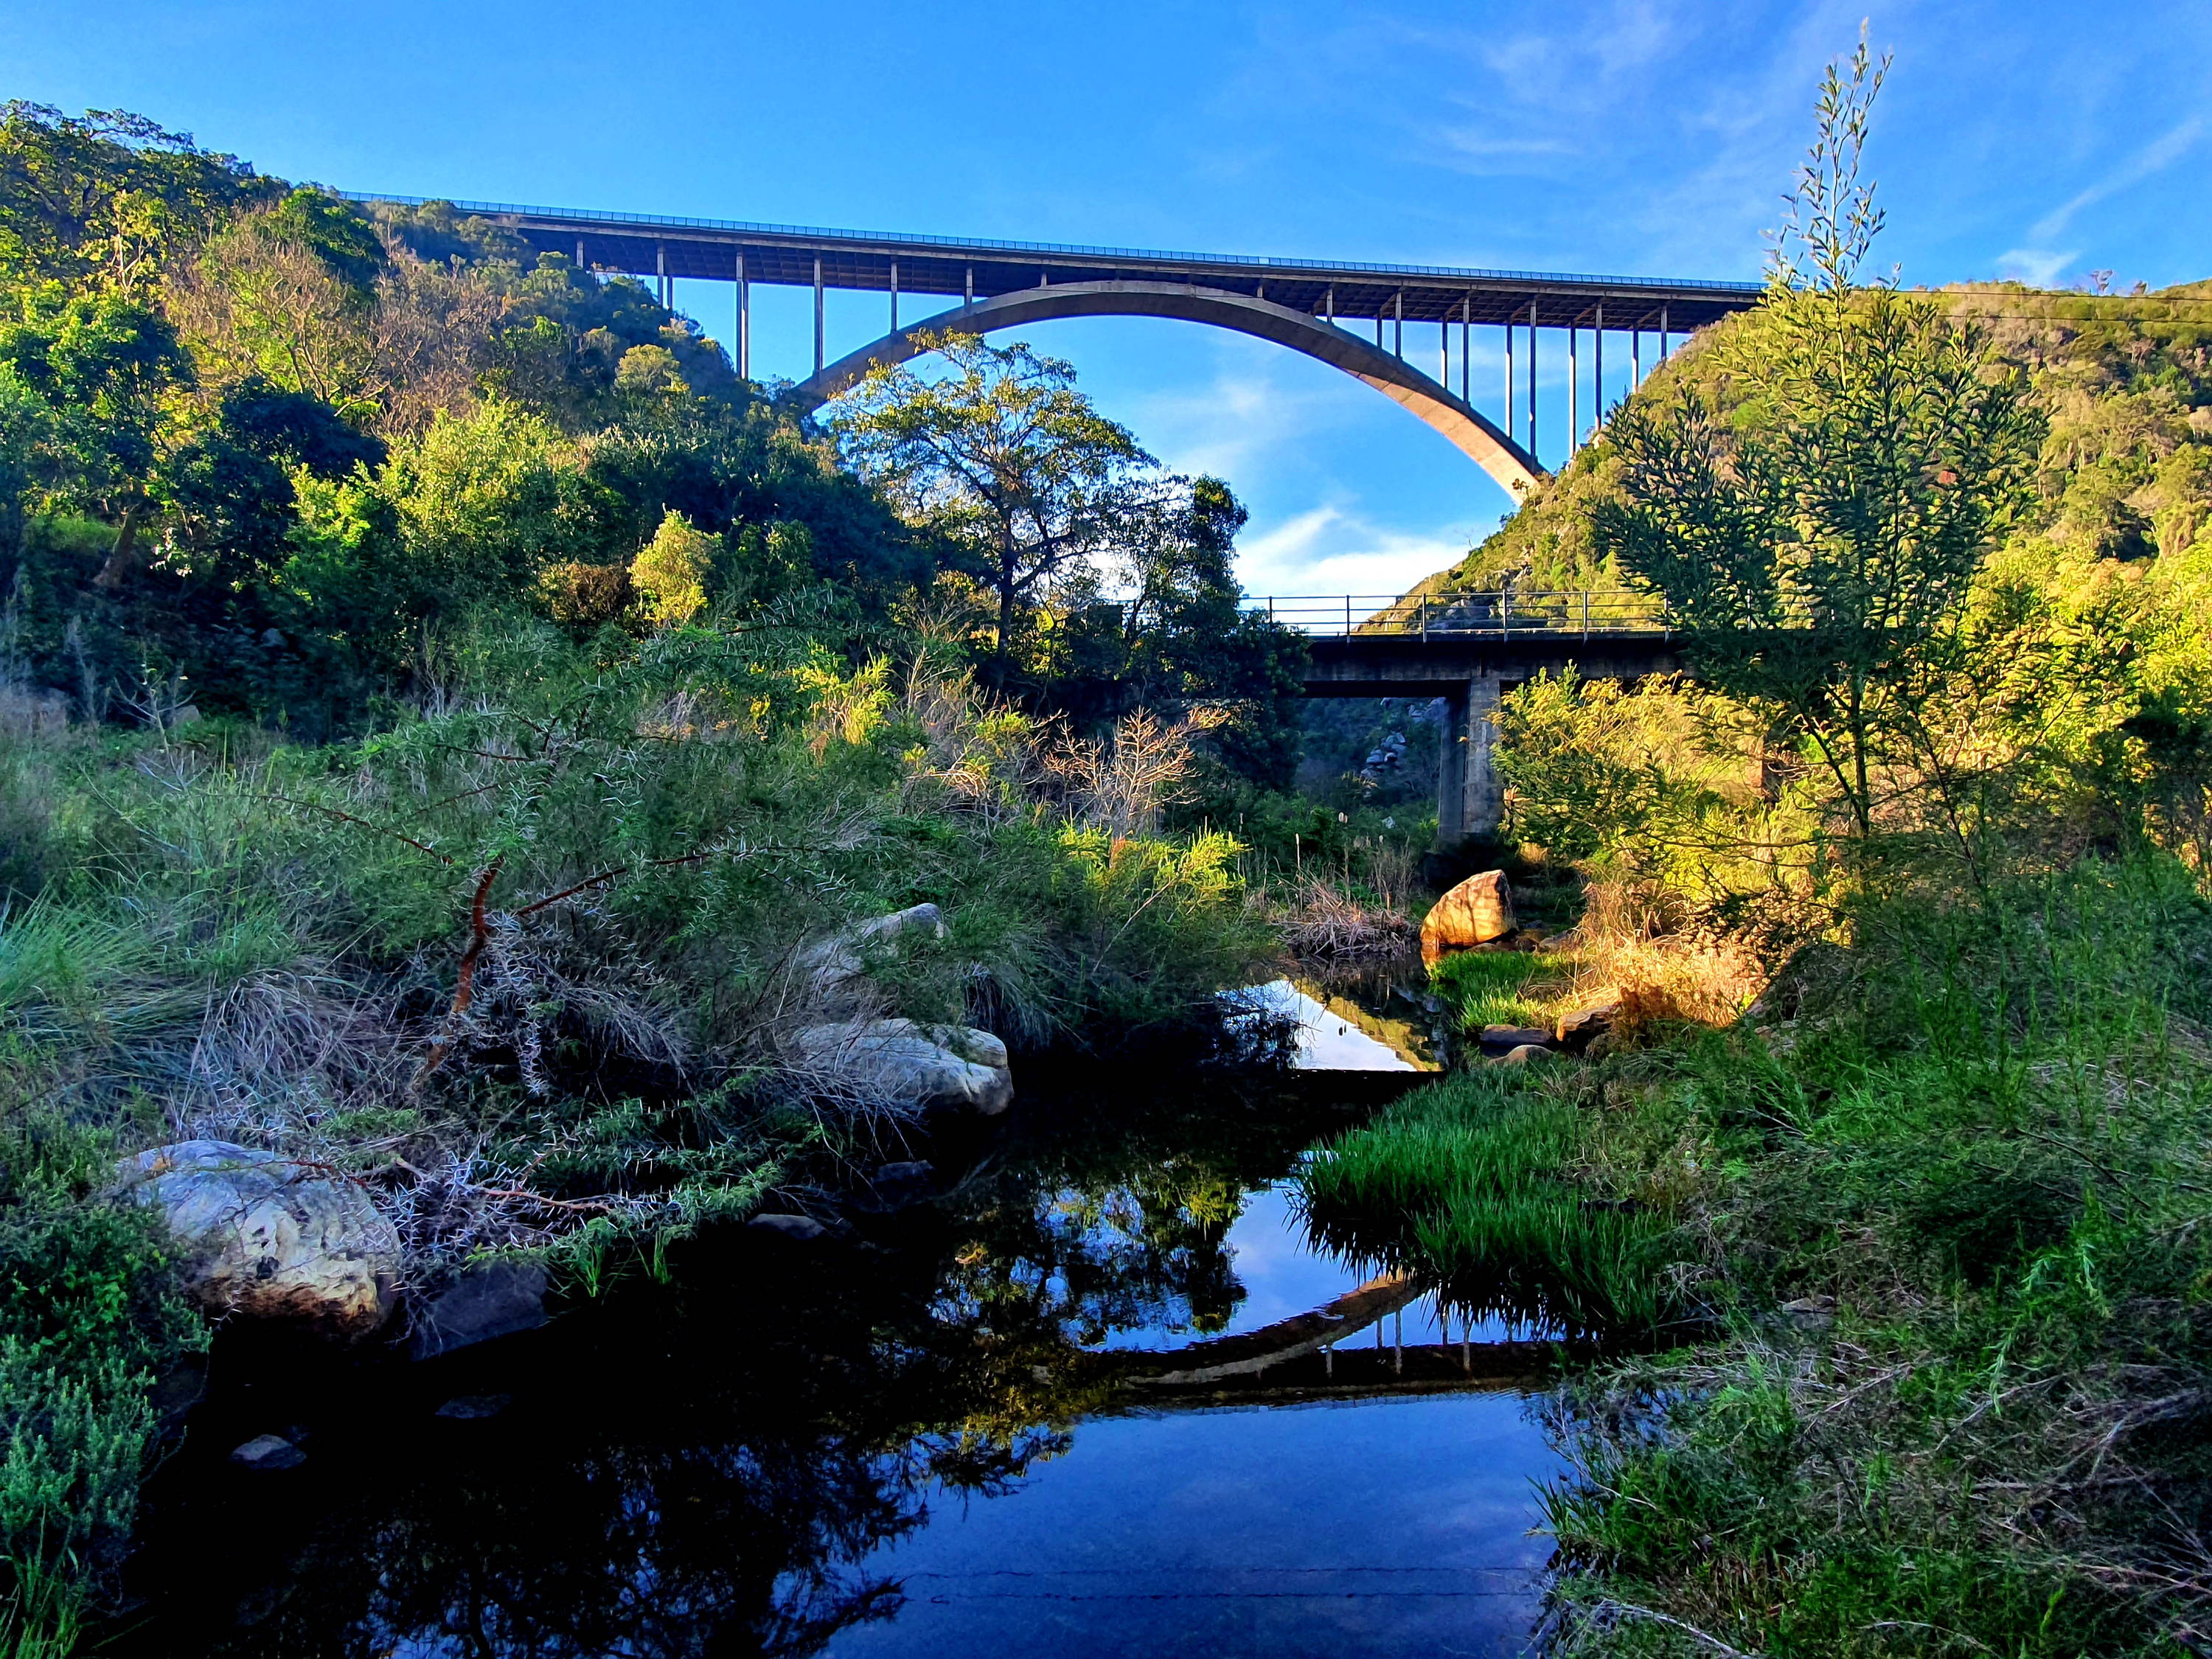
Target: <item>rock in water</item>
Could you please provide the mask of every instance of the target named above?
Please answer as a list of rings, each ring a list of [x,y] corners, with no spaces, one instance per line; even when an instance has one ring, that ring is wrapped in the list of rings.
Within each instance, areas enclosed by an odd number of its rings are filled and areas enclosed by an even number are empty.
[[[1005,1043],[990,1033],[963,1026],[921,1025],[903,1018],[838,1023],[808,1028],[797,1033],[791,1044],[799,1064],[883,1103],[921,1110],[964,1109],[991,1115],[1006,1110],[1012,1097],[1009,1060]]]
[[[454,1350],[537,1328],[544,1323],[548,1277],[544,1267],[538,1262],[496,1261],[475,1264],[463,1269],[447,1286],[414,1308],[409,1352],[416,1359],[428,1359]]]
[[[796,1242],[808,1243],[823,1237],[828,1231],[821,1222],[811,1217],[793,1213],[772,1212],[756,1214],[749,1218],[746,1224],[749,1228],[765,1233],[771,1233]]]
[[[179,1250],[187,1289],[212,1314],[296,1320],[331,1335],[355,1339],[377,1330],[391,1311],[400,1248],[395,1231],[356,1183],[272,1153],[215,1140],[195,1140],[149,1150],[118,1163],[121,1196],[159,1208]]]
[[[1510,885],[1503,871],[1492,870],[1467,878],[1444,894],[1429,911],[1421,929],[1421,950],[1425,965],[1432,969],[1444,956],[1501,939],[1514,932],[1516,924]]]
[[[513,1395],[505,1394],[461,1396],[447,1401],[437,1408],[434,1416],[450,1420],[480,1420],[497,1416],[512,1403]]]
[[[229,1462],[242,1467],[264,1471],[285,1469],[295,1467],[305,1461],[306,1454],[290,1442],[274,1435],[261,1435],[239,1446],[230,1454]]]

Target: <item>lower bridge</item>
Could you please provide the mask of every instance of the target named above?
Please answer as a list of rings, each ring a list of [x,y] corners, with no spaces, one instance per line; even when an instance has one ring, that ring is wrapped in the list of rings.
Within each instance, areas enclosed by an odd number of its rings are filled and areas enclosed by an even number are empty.
[[[1310,696],[1442,698],[1447,711],[1438,787],[1438,840],[1443,846],[1497,832],[1502,816],[1504,790],[1493,763],[1494,714],[1504,693],[1541,673],[1573,669],[1584,677],[1632,679],[1682,672],[1680,639],[1660,599],[1626,593],[1504,589],[1491,592],[1386,596],[1333,595],[1260,596],[1246,605],[1308,635],[1311,652],[1304,689]]]

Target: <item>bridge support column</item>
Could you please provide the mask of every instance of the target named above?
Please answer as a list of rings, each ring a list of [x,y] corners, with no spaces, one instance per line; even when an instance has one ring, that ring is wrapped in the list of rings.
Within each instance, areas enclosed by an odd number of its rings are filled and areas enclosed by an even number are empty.
[[[1491,719],[1499,707],[1503,689],[1499,676],[1493,670],[1472,678],[1460,693],[1448,696],[1439,770],[1438,843],[1449,849],[1469,837],[1495,836],[1503,817],[1503,787],[1496,770],[1492,751],[1497,730]]]

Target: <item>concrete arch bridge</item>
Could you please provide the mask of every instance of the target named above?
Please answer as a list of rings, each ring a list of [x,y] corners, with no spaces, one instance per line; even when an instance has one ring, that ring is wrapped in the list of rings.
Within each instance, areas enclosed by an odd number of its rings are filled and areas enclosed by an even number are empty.
[[[647,276],[672,306],[678,280],[732,284],[733,360],[741,378],[758,378],[751,345],[751,289],[757,283],[811,289],[814,298],[811,370],[791,375],[807,397],[826,401],[874,365],[915,356],[918,335],[952,331],[981,333],[1078,316],[1141,316],[1182,320],[1272,341],[1331,365],[1381,392],[1443,434],[1516,498],[1546,474],[1538,446],[1539,336],[1565,353],[1569,453],[1588,439],[1612,400],[1641,380],[1648,336],[1657,361],[1677,337],[1759,300],[1759,283],[1179,252],[1012,240],[878,233],[463,201],[453,209],[493,221],[538,252],[570,258],[580,268]],[[828,352],[827,292],[872,291],[888,301],[884,331],[833,359]],[[1494,398],[1474,386],[1474,331],[1501,331],[1504,374]],[[957,303],[902,325],[900,303],[918,295],[957,298]],[[1408,329],[1436,343],[1433,374],[1408,357]],[[422,206],[425,198],[355,194],[356,201]],[[1613,343],[1615,373],[1606,371],[1607,339]]]

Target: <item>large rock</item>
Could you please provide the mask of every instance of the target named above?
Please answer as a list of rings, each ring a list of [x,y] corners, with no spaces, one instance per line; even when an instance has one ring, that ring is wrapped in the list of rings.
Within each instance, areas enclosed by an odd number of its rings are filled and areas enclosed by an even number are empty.
[[[1504,1051],[1524,1046],[1550,1047],[1553,1041],[1552,1033],[1545,1030],[1492,1024],[1483,1027],[1479,1037],[1480,1045],[1485,1048]]]
[[[800,1030],[792,1041],[793,1057],[801,1066],[880,1103],[923,1111],[954,1109],[994,1115],[1005,1110],[1013,1097],[1006,1045],[993,1034],[965,1026],[922,1025],[901,1018],[828,1024]]]
[[[902,939],[910,934],[941,940],[947,932],[939,906],[926,902],[856,923],[802,950],[793,961],[793,979],[820,1005],[836,1000],[850,982],[862,976],[870,956],[896,948]]]
[[[1445,955],[1492,943],[1514,933],[1516,923],[1510,886],[1504,872],[1492,870],[1467,878],[1444,894],[1429,911],[1421,929],[1421,950],[1425,965],[1432,969]]]
[[[124,1197],[159,1209],[179,1249],[186,1285],[198,1303],[215,1314],[299,1321],[332,1335],[356,1338],[378,1329],[391,1311],[400,1250],[397,1235],[358,1185],[315,1166],[218,1140],[194,1140],[143,1152],[117,1166]]]

